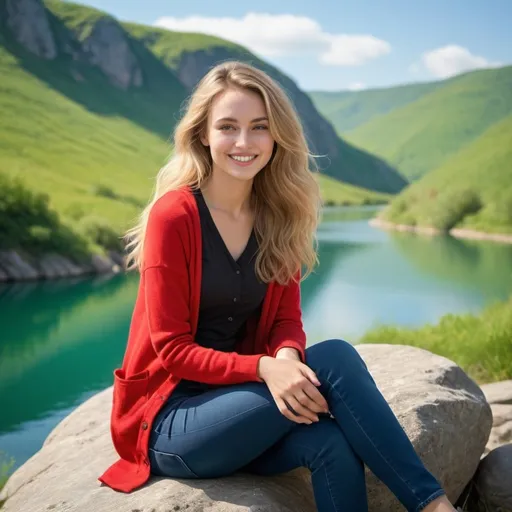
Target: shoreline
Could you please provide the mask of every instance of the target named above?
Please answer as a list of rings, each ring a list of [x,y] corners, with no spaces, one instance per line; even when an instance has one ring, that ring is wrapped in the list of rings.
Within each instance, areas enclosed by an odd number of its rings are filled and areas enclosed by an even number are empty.
[[[112,251],[105,255],[93,254],[88,261],[79,263],[55,253],[47,254],[39,257],[35,257],[24,251],[16,250],[5,250],[0,252],[0,284],[5,284],[76,277],[114,273],[118,273],[124,270],[123,254]]]
[[[469,229],[453,228],[448,232],[444,232],[434,227],[422,226],[414,226],[402,224],[397,224],[377,218],[369,219],[369,225],[386,230],[393,230],[397,231],[408,232],[425,235],[432,236],[447,234],[456,238],[490,241],[507,244],[512,244],[512,234],[487,233]]]

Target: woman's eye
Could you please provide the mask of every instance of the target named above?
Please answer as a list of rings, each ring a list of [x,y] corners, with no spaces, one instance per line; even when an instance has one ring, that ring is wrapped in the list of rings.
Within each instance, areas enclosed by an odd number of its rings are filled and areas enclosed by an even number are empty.
[[[254,127],[256,128],[254,129],[261,130],[266,130],[269,128],[265,125],[258,125]]]
[[[218,128],[221,130],[228,130],[234,126],[231,125],[223,125]]]

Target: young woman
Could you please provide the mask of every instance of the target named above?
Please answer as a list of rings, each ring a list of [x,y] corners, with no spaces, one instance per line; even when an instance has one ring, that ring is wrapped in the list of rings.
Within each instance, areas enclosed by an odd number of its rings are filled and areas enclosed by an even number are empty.
[[[154,197],[141,216],[140,222],[127,234],[130,264],[140,270],[140,285],[122,367],[115,370],[111,433],[119,458],[99,479],[114,489],[129,492],[145,483],[151,474],[176,478],[209,478],[229,475],[238,470],[269,476],[303,466],[310,468],[317,507],[320,512],[367,511],[364,462],[410,511],[453,511],[439,483],[425,468],[354,347],[341,339],[330,339],[307,348],[300,306],[300,281],[310,273],[317,261],[314,240],[321,204],[318,185],[309,167],[310,157],[301,124],[287,96],[269,76],[249,65],[231,61],[214,67],[198,85],[191,98],[186,113],[176,129],[174,155],[158,175]]]

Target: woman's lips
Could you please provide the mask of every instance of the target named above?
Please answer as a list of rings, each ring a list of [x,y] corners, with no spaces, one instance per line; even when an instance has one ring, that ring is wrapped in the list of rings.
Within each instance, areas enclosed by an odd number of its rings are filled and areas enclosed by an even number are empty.
[[[247,161],[241,161],[234,158],[233,159],[233,155],[229,155],[230,159],[240,166],[248,166],[252,164],[255,160],[257,157],[257,155],[251,155],[254,157]],[[237,156],[249,156],[247,155],[234,155]]]

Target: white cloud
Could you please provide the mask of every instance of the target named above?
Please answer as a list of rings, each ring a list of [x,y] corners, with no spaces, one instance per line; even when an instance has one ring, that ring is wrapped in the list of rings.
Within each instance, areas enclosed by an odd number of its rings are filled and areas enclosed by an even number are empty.
[[[350,84],[349,83],[348,90],[353,91],[358,91],[366,89],[366,84],[362,82],[354,82]]]
[[[440,78],[446,78],[468,71],[475,69],[497,67],[502,64],[497,62],[492,62],[481,56],[472,54],[468,49],[457,45],[448,45],[424,53],[421,60],[423,67],[427,69],[434,76]],[[415,64],[410,68],[415,70]]]
[[[384,55],[391,51],[391,47],[389,43],[371,36],[365,35],[354,36],[344,35],[330,35],[330,46],[329,50],[320,56],[320,62],[328,65],[343,66],[355,66]]]
[[[153,25],[177,31],[204,33],[224,38],[240,44],[265,57],[313,54],[323,65],[338,66],[356,66],[391,52],[391,46],[387,42],[370,35],[358,35],[332,34],[325,32],[317,21],[308,17],[288,14],[276,15],[261,13],[248,13],[243,18],[190,16],[185,18],[161,17]]]

